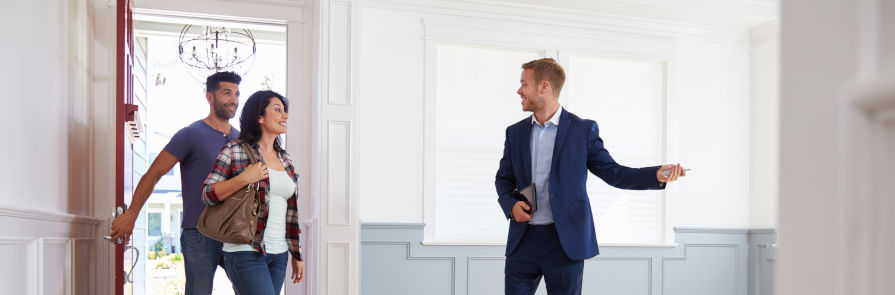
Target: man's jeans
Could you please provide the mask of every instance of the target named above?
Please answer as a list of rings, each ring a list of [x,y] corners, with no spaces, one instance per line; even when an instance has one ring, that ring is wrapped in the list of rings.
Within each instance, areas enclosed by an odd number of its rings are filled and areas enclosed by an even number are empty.
[[[261,253],[253,251],[239,251],[237,252],[224,252],[225,271],[239,294],[251,294],[274,295],[279,294],[283,285],[289,256],[288,252],[277,254],[269,254],[265,255]]]
[[[194,228],[183,228],[181,235],[181,245],[184,258],[186,280],[185,291],[185,295],[208,295],[212,294],[214,274],[219,265],[223,267],[222,250],[222,242],[216,241],[205,236]]]

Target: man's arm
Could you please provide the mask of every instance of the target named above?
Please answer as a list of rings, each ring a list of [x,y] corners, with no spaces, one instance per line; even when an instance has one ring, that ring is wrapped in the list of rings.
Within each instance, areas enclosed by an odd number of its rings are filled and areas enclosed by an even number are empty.
[[[124,242],[127,243],[134,226],[136,220],[143,206],[153,191],[155,186],[162,176],[164,176],[180,160],[166,150],[162,150],[153,162],[146,173],[141,178],[136,188],[129,208],[122,214],[114,219],[111,224],[111,241],[116,241],[120,236],[125,236]]]
[[[592,123],[588,131],[588,145],[587,166],[590,171],[611,186],[622,189],[642,190],[653,189],[664,189],[664,183],[659,182],[656,176],[659,166],[636,168],[627,167],[617,163],[605,148],[603,141],[599,134],[599,128],[596,122],[590,122]]]

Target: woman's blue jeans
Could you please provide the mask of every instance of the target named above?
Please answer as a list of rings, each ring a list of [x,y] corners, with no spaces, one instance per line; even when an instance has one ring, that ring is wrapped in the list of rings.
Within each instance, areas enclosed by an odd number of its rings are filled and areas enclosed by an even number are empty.
[[[223,252],[225,270],[234,287],[240,295],[278,295],[283,285],[288,261],[288,251],[280,254],[269,254],[265,255],[261,253],[253,251],[240,251],[236,252]]]

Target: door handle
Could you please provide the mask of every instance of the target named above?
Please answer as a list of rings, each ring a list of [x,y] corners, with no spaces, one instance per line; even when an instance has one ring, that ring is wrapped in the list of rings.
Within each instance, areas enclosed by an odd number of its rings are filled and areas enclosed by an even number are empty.
[[[133,250],[135,255],[135,258],[130,269],[124,272],[124,277],[126,282],[131,284],[134,282],[133,277],[133,272],[139,260],[140,256],[139,249],[131,245],[126,245],[124,251]],[[124,213],[126,206],[117,206],[112,215],[112,219]],[[114,242],[117,244],[123,244],[124,240],[121,236]],[[111,236],[107,235],[102,237],[106,240],[111,240]]]
[[[140,257],[140,253],[138,249],[138,248],[135,247],[130,245],[127,245],[125,251],[129,250],[133,250],[135,254],[135,258],[131,267],[130,270],[126,271],[124,275],[125,275],[125,280],[129,283],[133,284],[133,272],[138,262]]]
[[[117,205],[116,210],[113,211],[112,216],[112,220],[113,220],[118,216],[122,214],[123,214],[126,209],[126,205],[122,206],[118,206]],[[114,242],[117,244],[123,244],[124,240],[121,236]],[[102,237],[106,240],[111,240],[111,236],[107,235],[106,235]]]

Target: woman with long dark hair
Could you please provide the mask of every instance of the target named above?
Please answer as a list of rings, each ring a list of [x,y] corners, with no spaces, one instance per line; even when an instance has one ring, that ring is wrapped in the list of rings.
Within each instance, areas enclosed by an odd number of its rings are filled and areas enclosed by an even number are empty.
[[[217,205],[239,190],[251,184],[258,184],[260,212],[258,216],[257,229],[254,240],[248,244],[223,244],[225,271],[239,294],[279,294],[285,278],[286,265],[291,260],[293,284],[304,280],[304,270],[299,243],[299,230],[297,207],[297,186],[298,176],[295,172],[291,157],[282,147],[279,135],[286,133],[288,105],[286,98],[274,91],[257,91],[245,102],[240,119],[240,135],[238,140],[228,143],[221,151],[210,174],[205,181],[202,196],[208,206]],[[250,165],[249,152],[259,161]],[[250,150],[244,150],[241,143],[248,143]],[[288,258],[290,252],[293,259]]]

